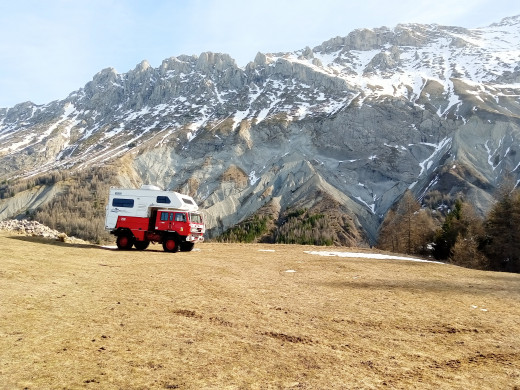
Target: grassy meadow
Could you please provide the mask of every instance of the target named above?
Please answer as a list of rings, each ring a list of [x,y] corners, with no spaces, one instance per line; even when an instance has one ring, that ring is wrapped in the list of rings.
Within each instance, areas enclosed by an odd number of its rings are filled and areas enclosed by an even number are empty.
[[[152,245],[145,251],[120,251],[103,246],[70,244],[0,232],[0,389],[422,389],[520,389],[520,275],[472,270],[444,264],[313,255],[305,251],[363,251],[355,249],[290,245],[202,243],[191,252],[165,253],[160,245]]]

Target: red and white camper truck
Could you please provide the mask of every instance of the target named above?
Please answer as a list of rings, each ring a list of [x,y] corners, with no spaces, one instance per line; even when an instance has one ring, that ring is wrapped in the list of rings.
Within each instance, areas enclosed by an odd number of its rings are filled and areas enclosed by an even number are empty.
[[[203,216],[198,210],[198,206],[190,196],[171,191],[163,191],[154,186],[143,186],[139,189],[110,188],[108,203],[106,209],[105,229],[117,237],[116,243],[118,248],[128,250],[133,246],[140,251],[147,248],[150,242],[161,243],[166,252],[191,251],[196,242],[202,242],[205,231]]]

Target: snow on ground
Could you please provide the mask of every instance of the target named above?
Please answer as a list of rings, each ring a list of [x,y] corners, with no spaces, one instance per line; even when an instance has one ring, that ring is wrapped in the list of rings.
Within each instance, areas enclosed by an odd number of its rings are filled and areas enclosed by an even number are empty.
[[[360,197],[359,196],[354,199],[356,199],[367,207],[372,213],[373,214],[375,214],[375,203],[370,205],[366,202]]]
[[[430,146],[434,148],[433,153],[425,160],[418,164],[421,168],[421,171],[418,177],[420,177],[429,170],[433,163],[434,159],[439,153],[443,151],[446,146],[450,147],[452,139],[448,137],[446,137],[437,144],[434,144],[422,142],[419,144]]]
[[[244,111],[238,111],[236,112],[234,117],[233,118],[233,122],[232,129],[235,130],[241,123],[244,119],[246,119],[249,114],[250,109],[248,109]]]
[[[260,178],[256,176],[256,172],[254,169],[249,175],[249,177],[250,185],[254,185]]]
[[[377,253],[364,253],[348,252],[326,251],[305,251],[303,252],[311,255],[328,256],[333,256],[353,258],[379,259],[384,260],[401,260],[419,262],[435,263],[440,264],[445,264],[445,263],[434,261],[432,261],[416,258],[379,254]]]

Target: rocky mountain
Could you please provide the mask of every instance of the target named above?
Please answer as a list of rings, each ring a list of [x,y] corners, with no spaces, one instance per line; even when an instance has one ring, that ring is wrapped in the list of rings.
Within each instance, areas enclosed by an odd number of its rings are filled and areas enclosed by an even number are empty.
[[[117,161],[120,185],[152,184],[192,194],[206,212],[211,235],[215,235],[256,213],[268,212],[275,216],[291,208],[310,208],[338,216],[338,228],[343,230],[342,243],[375,242],[382,217],[407,188],[412,190],[419,199],[433,189],[452,196],[460,192],[483,212],[491,206],[493,191],[508,174],[520,180],[520,15],[483,28],[470,29],[435,25],[405,24],[392,28],[362,29],[292,53],[260,53],[243,69],[228,55],[208,52],[197,56],[169,57],[156,69],[144,61],[127,73],[119,74],[112,68],[102,70],[87,84],[64,99],[40,106],[28,102],[0,110],[0,181],[56,170],[81,170]],[[13,197],[0,201],[0,219],[11,217],[42,202],[39,196]]]

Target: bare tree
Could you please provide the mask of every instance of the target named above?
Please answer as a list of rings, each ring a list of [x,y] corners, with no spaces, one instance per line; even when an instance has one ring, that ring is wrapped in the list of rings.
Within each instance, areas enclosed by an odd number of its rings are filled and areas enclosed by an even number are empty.
[[[422,210],[420,205],[413,195],[411,191],[407,190],[399,202],[394,210],[389,210],[381,227],[378,246],[383,249],[401,253],[416,254],[424,252],[427,243],[432,237],[434,229],[434,225],[431,216],[424,210]]]

